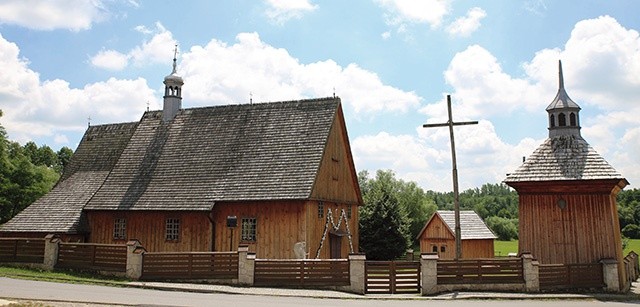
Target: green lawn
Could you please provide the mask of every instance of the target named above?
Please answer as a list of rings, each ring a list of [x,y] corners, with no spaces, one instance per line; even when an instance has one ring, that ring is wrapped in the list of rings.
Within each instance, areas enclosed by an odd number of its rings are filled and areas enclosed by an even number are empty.
[[[518,240],[510,241],[500,241],[496,240],[494,243],[494,251],[496,257],[506,257],[509,253],[513,252],[518,253]],[[630,251],[634,251],[640,255],[640,239],[629,239],[627,246],[623,251],[623,255],[627,255]]]

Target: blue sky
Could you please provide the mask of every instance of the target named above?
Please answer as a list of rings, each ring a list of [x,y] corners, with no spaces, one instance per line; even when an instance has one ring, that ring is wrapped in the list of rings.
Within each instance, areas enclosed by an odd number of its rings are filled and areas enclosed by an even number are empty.
[[[174,44],[179,44],[178,71],[184,78],[183,108],[239,103],[277,101],[332,96],[334,92],[341,97],[357,170],[393,169],[399,178],[418,182],[426,190],[451,191],[451,166],[447,128],[423,129],[422,123],[446,122],[445,94],[452,94],[455,121],[478,120],[480,125],[455,128],[460,185],[464,189],[501,181],[548,136],[545,108],[556,94],[558,84],[557,61],[562,59],[567,92],[581,107],[582,136],[635,186],[640,180],[640,18],[640,1],[543,1],[366,0],[348,1],[294,0],[174,1],[112,0],[73,1],[0,0],[0,108],[5,114],[0,120],[12,140],[24,143],[31,140],[57,149],[65,145],[75,149],[91,117],[91,124],[137,121],[147,107],[160,110],[164,76],[170,73]]]

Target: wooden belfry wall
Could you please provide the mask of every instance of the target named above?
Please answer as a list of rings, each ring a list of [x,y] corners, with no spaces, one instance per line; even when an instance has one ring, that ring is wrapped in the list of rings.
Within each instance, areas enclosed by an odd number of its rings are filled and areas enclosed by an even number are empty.
[[[614,203],[610,201],[611,195],[520,195],[519,252],[529,251],[543,264],[552,264],[593,263],[605,258],[621,259],[621,244],[617,214]],[[559,198],[564,199],[568,205],[562,210],[557,204]]]

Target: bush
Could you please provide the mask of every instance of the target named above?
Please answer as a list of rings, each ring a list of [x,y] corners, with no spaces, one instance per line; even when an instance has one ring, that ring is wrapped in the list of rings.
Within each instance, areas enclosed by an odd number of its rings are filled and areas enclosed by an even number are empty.
[[[640,226],[639,226],[635,224],[627,224],[621,231],[624,236],[628,238],[636,239],[640,238]]]

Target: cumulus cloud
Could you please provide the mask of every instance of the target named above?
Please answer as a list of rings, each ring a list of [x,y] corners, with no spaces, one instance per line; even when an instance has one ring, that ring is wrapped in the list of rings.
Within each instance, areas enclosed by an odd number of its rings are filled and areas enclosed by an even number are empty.
[[[447,26],[446,30],[450,35],[455,36],[460,36],[465,37],[476,31],[481,25],[480,21],[486,16],[486,12],[482,9],[478,7],[474,7],[467,12],[466,16],[458,18],[448,26]]]
[[[69,146],[61,143],[68,141],[67,133],[81,133],[86,127],[87,117],[91,115],[92,123],[109,123],[136,120],[145,109],[147,101],[159,106],[153,90],[149,88],[145,79],[123,80],[112,78],[106,81],[88,84],[81,88],[71,88],[68,82],[60,79],[48,80],[41,80],[38,74],[29,68],[28,62],[20,57],[18,46],[0,36],[0,66],[13,74],[0,74],[0,107],[3,111],[2,123],[12,140],[23,142],[42,136],[54,137],[55,142]]]
[[[558,59],[562,59],[565,83],[568,93],[583,109],[581,116],[582,135],[599,153],[632,182],[637,182],[640,178],[635,170],[640,166],[638,155],[640,140],[640,117],[636,116],[640,111],[640,83],[640,38],[637,31],[625,28],[608,15],[578,22],[563,48],[545,49],[538,51],[531,60],[522,64],[523,75],[515,77],[510,75],[503,70],[497,58],[481,46],[473,45],[455,55],[444,73],[445,80],[453,89],[456,120],[481,119],[494,120],[518,112],[535,116],[542,114],[555,95],[558,87]],[[503,179],[506,173],[514,170],[520,156],[528,156],[543,141],[526,139],[517,144],[507,144],[498,137],[501,133],[482,125],[476,129],[456,128],[456,145],[459,152],[460,168],[466,168],[465,176],[477,177],[470,187],[487,182],[487,178]],[[445,98],[423,106],[419,111],[429,116],[429,122],[447,121]],[[425,140],[428,147],[448,143],[448,135],[446,131],[419,131],[420,140]],[[406,169],[405,175],[424,181],[428,179]],[[441,172],[445,171],[430,167],[422,172]],[[469,150],[476,148],[477,152],[465,152],[465,146]],[[544,122],[539,129],[547,129]],[[478,174],[492,174],[488,178]]]
[[[440,26],[444,17],[449,14],[451,4],[451,0],[426,0],[422,1],[404,0],[377,0],[376,2],[386,10],[386,20],[389,25],[402,25],[406,23],[425,23],[435,28]]]
[[[70,0],[54,1],[26,0],[9,0],[0,2],[0,23],[7,24],[12,24],[32,29],[39,30],[67,29],[75,31],[90,29],[93,23],[106,19],[107,11],[101,0],[85,1],[74,1]]]
[[[313,4],[308,0],[266,0],[265,2],[268,7],[265,12],[266,16],[274,23],[282,25],[287,21],[294,18],[299,19],[305,14],[314,11],[319,7],[317,5]]]
[[[134,29],[143,34],[152,37],[148,40],[144,40],[139,46],[136,46],[126,53],[122,53],[115,50],[102,50],[89,59],[90,63],[96,67],[114,71],[122,70],[129,66],[130,63],[140,66],[152,63],[166,63],[173,55],[173,47],[177,42],[173,37],[171,32],[166,29],[160,22],[156,22],[153,28],[148,28],[144,26],[138,26]]]
[[[382,112],[405,112],[418,106],[420,99],[415,93],[401,90],[384,84],[375,73],[368,71],[353,63],[343,67],[332,60],[328,60],[305,64],[289,54],[285,49],[277,48],[263,42],[257,33],[242,33],[236,36],[236,42],[232,45],[214,39],[204,46],[195,46],[183,54],[180,69],[185,79],[183,94],[189,102],[199,105],[238,103],[246,103],[253,92],[253,102],[297,99],[316,97],[325,97],[333,95],[334,87],[336,92],[353,112],[366,116],[374,116]]]

